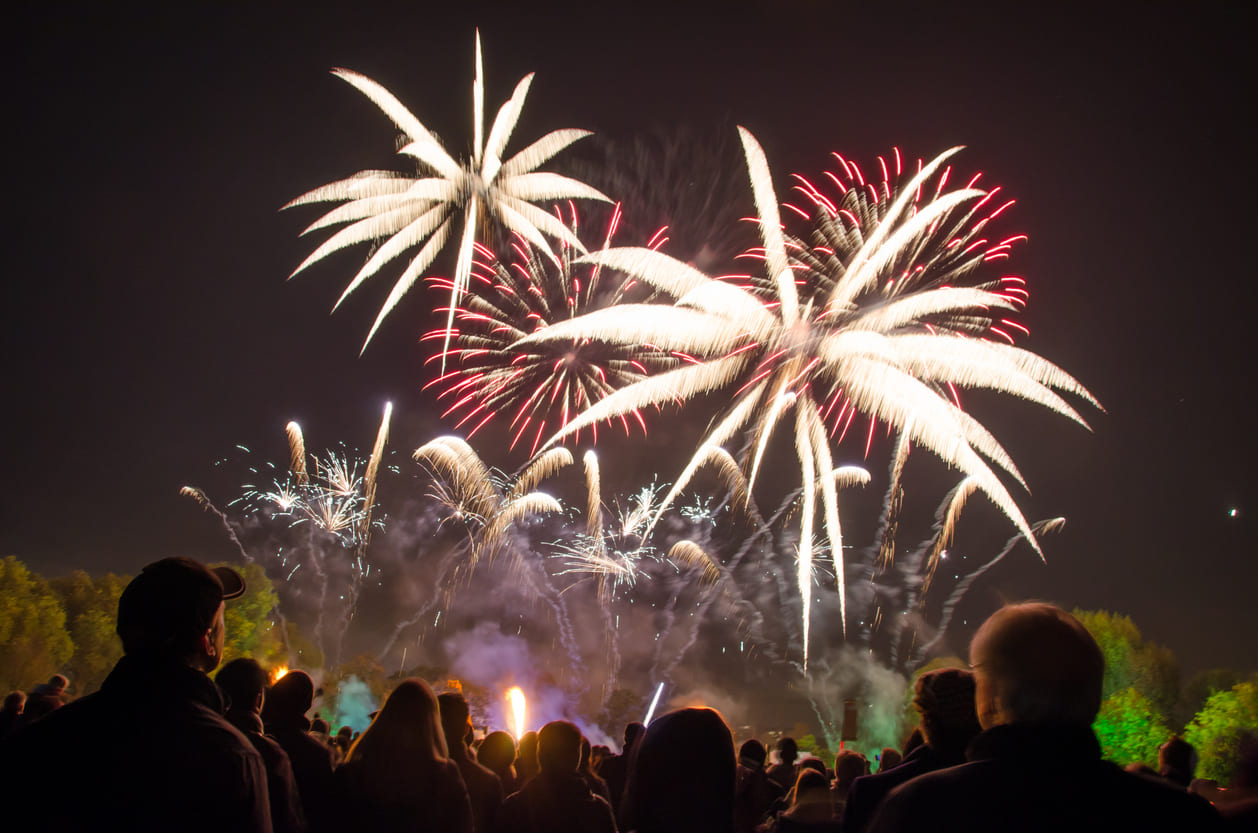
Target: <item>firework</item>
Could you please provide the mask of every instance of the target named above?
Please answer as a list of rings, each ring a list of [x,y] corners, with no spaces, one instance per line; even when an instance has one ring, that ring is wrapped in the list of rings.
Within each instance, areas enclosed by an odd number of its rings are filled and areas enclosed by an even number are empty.
[[[573,264],[577,252],[562,240],[557,261],[517,234],[510,247],[511,259],[496,257],[489,249],[477,243],[468,293],[454,314],[457,330],[437,329],[425,334],[424,340],[449,340],[449,350],[428,359],[446,361],[447,351],[452,367],[424,386],[439,388],[439,397],[451,402],[443,416],[460,413],[456,429],[467,425],[469,439],[499,414],[509,420],[512,448],[524,438],[533,453],[548,433],[562,427],[581,410],[609,393],[677,363],[675,358],[648,345],[609,345],[583,338],[564,342],[543,341],[523,349],[513,347],[520,339],[553,323],[573,318],[595,309],[612,307],[623,301],[633,286],[619,273],[586,264]],[[614,236],[619,215],[618,205],[601,243],[605,249]],[[632,421],[646,430],[640,413],[621,415],[622,428],[628,433]],[[454,291],[449,278],[429,278],[434,285]],[[574,209],[567,224],[575,235],[578,228]]]
[[[334,309],[355,289],[391,261],[421,245],[393,287],[364,342],[364,350],[385,317],[429,267],[451,236],[456,213],[462,212],[463,228],[451,290],[444,354],[453,330],[454,314],[470,278],[477,226],[491,220],[518,234],[554,259],[544,234],[585,252],[583,245],[561,221],[531,203],[538,201],[577,198],[608,200],[602,193],[573,179],[552,173],[539,172],[535,169],[590,132],[570,128],[549,133],[504,162],[502,156],[520,115],[534,75],[525,76],[499,111],[487,136],[484,132],[484,98],[481,42],[477,31],[473,93],[473,138],[471,159],[456,162],[439,141],[396,97],[375,81],[344,68],[332,72],[367,97],[403,132],[407,142],[399,152],[416,160],[420,172],[414,176],[385,171],[366,171],[311,191],[289,202],[284,208],[314,203],[343,202],[302,233],[349,223],[326,240],[294,271],[293,276],[337,250],[366,241],[383,241],[346,287]]]
[[[733,282],[714,279],[661,253],[642,249],[614,249],[589,255],[588,262],[624,271],[677,300],[675,306],[628,304],[557,324],[522,340],[521,347],[537,341],[588,338],[614,343],[649,343],[695,357],[695,362],[625,387],[593,405],[549,439],[548,446],[589,425],[641,408],[733,387],[733,403],[719,416],[657,510],[656,519],[686,485],[711,452],[750,428],[754,449],[750,485],[773,430],[793,411],[793,441],[802,481],[797,582],[801,601],[805,669],[808,657],[812,539],[818,492],[840,600],[840,618],[847,633],[846,580],[831,435],[858,413],[883,422],[973,480],[1036,550],[1040,549],[1018,506],[987,460],[1022,482],[1013,461],[990,433],[959,406],[956,388],[986,388],[1026,398],[1083,424],[1083,420],[1053,389],[1069,392],[1096,406],[1096,401],[1073,377],[1031,352],[987,338],[1001,333],[1026,299],[1021,286],[954,286],[963,279],[974,283],[976,266],[1007,254],[1011,240],[988,245],[982,231],[1003,208],[991,208],[989,193],[972,186],[946,191],[951,150],[923,166],[902,186],[887,180],[881,187],[851,188],[841,208],[806,189],[829,224],[819,226],[820,241],[810,247],[784,234],[764,152],[749,132],[740,128],[764,246],[753,254],[764,263],[764,276]]]
[[[554,449],[537,457],[516,477],[509,478],[487,466],[464,439],[443,435],[416,449],[413,456],[416,461],[427,463],[444,482],[438,494],[444,496],[447,507],[471,528],[476,527],[469,565],[473,567],[481,557],[493,557],[504,545],[507,530],[522,520],[539,514],[559,512],[563,509],[554,497],[534,489],[539,482],[573,461],[567,449]]]
[[[644,726],[649,725],[652,719],[662,693],[664,683],[660,682],[658,685],[647,712],[644,721]]]
[[[521,739],[525,732],[526,702],[525,696],[519,687],[513,687],[507,691],[507,699],[510,711],[512,724],[517,742]]]

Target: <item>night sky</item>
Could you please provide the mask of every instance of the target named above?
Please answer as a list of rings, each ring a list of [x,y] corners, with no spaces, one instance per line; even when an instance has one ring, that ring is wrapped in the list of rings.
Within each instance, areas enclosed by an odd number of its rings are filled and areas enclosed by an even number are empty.
[[[395,4],[364,11],[355,4],[171,4],[142,12],[127,4],[33,5],[5,26],[5,52],[16,65],[3,92],[9,178],[3,316],[5,462],[0,507],[0,549],[48,576],[74,569],[130,572],[167,553],[226,559],[234,552],[214,520],[177,492],[184,483],[223,483],[213,464],[242,442],[267,459],[284,460],[284,423],[299,419],[309,441],[370,446],[384,401],[396,404],[391,446],[406,467],[410,450],[448,429],[422,387],[433,345],[417,341],[440,297],[415,289],[360,358],[361,343],[398,269],[372,281],[332,317],[327,313],[366,253],[362,246],[284,281],[315,243],[297,236],[318,212],[277,210],[297,194],[366,167],[395,167],[392,125],[364,98],[327,72],[342,65],[381,81],[457,154],[469,143],[473,31],[479,25],[485,48],[487,109],[497,107],[524,73],[538,73],[510,150],[563,126],[619,137],[677,125],[746,125],[762,142],[782,193],[790,171],[821,172],[832,149],[868,163],[896,145],[915,158],[964,143],[960,168],[984,171],[1018,200],[1010,222],[1030,236],[1011,264],[1031,285],[1025,345],[1077,376],[1107,410],[1083,412],[1093,433],[1025,404],[996,404],[981,414],[1021,467],[1034,493],[1017,497],[1029,519],[1066,515],[1066,531],[1045,541],[1046,565],[1023,546],[982,579],[969,594],[975,616],[1005,600],[1033,597],[1131,615],[1146,637],[1172,647],[1187,672],[1218,666],[1258,668],[1257,560],[1253,542],[1258,506],[1251,333],[1258,294],[1252,263],[1255,175],[1253,12],[1234,4],[1143,4],[1135,14],[1059,3],[1037,16],[1014,3],[995,13],[955,5],[770,1],[678,10],[641,4]],[[522,461],[489,445],[483,454],[513,467]],[[682,467],[684,450],[658,470],[665,480]],[[860,462],[856,444],[839,459]]]

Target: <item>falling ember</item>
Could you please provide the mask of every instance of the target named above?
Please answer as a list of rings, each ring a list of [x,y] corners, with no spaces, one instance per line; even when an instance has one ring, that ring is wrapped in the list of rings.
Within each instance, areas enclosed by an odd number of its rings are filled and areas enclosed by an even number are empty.
[[[271,684],[273,685],[290,671],[287,665],[282,665],[276,667],[271,670]]]
[[[513,687],[507,691],[507,698],[511,713],[512,725],[517,743],[525,732],[525,695],[519,687]]]
[[[657,687],[644,721],[644,726],[649,726],[661,696],[664,683],[661,681]]]

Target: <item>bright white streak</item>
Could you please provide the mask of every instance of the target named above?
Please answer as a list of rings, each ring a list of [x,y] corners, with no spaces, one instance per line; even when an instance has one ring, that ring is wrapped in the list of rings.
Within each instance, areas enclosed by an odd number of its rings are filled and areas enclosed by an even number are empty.
[[[524,692],[518,687],[513,687],[507,691],[507,698],[511,712],[513,729],[517,742],[521,739],[525,731],[526,704]]]
[[[658,685],[644,720],[644,725],[648,727],[652,719],[660,698],[664,684],[662,680]]]

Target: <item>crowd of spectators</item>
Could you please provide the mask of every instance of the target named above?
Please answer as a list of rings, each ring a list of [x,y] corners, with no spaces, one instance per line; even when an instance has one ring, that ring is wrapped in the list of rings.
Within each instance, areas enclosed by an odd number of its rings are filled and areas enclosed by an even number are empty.
[[[1007,605],[984,622],[971,643],[971,669],[941,669],[918,676],[912,700],[920,721],[902,749],[882,749],[876,772],[859,752],[841,751],[831,769],[786,737],[777,742],[773,761],[758,739],[735,746],[728,724],[715,709],[685,708],[625,728],[621,752],[593,745],[572,721],[553,721],[519,739],[497,730],[476,741],[467,703],[459,692],[436,694],[423,679],[399,682],[361,735],[308,718],[317,691],[309,675],[295,670],[273,683],[258,662],[244,657],[222,665],[225,603],[245,592],[237,572],[175,557],[148,566],[128,585],[119,602],[117,629],[125,652],[99,691],[65,704],[65,676],[6,697],[0,715],[0,789],[13,831],[178,831],[426,833],[897,833],[901,831],[1171,831],[1258,830],[1258,750],[1249,749],[1230,787],[1194,780],[1195,751],[1179,737],[1162,746],[1158,770],[1128,771],[1104,760],[1091,726],[1099,708],[1104,661],[1096,642],[1073,616],[1049,604]]]

